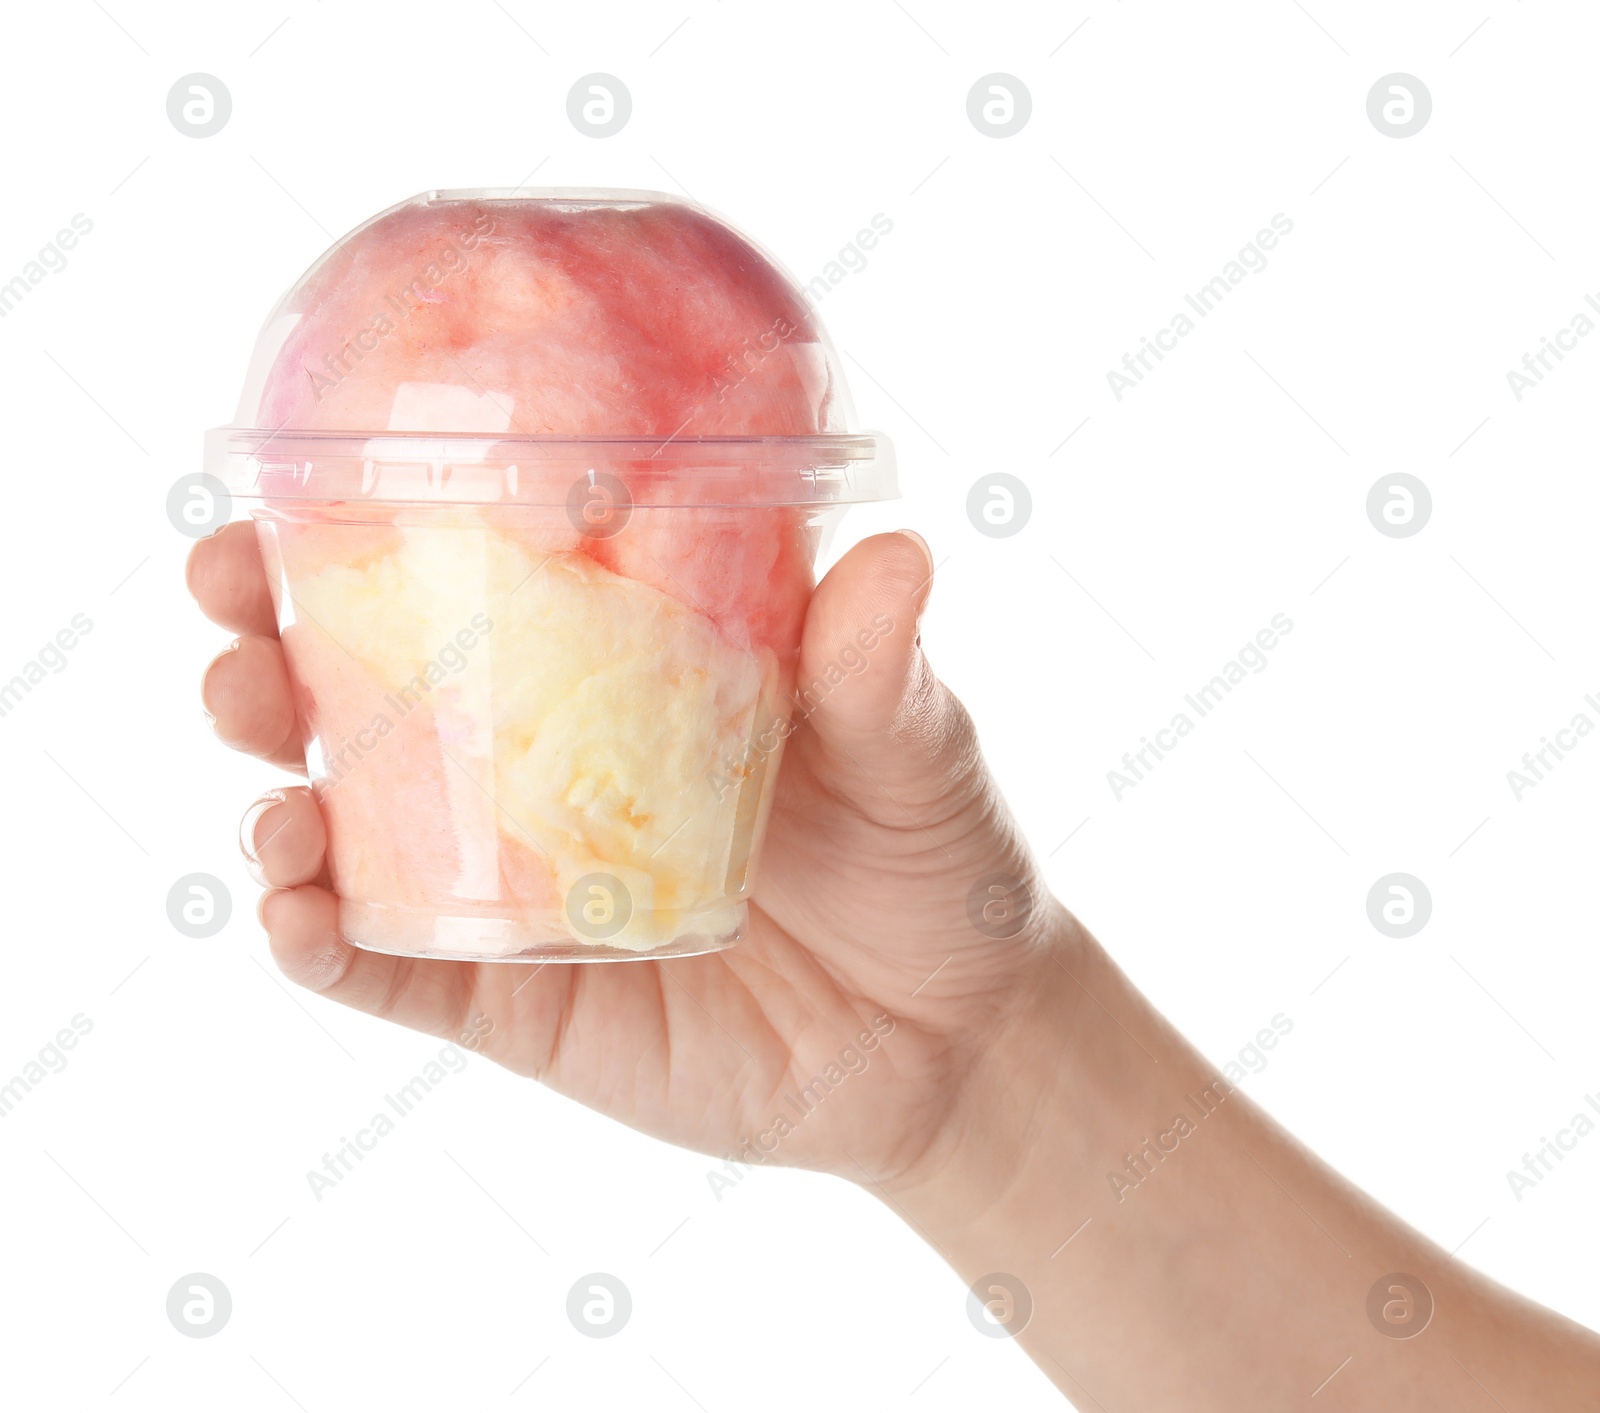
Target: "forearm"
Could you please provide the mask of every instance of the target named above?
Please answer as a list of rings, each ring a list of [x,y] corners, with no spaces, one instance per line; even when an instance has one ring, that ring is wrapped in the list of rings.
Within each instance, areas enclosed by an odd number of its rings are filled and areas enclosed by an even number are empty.
[[[1302,1406],[1315,1394],[1337,1410],[1493,1408],[1593,1409],[1600,1394],[1600,1338],[1468,1270],[1346,1182],[1223,1080],[1129,983],[1090,937],[1064,919],[1030,1005],[982,1053],[957,1125],[909,1176],[876,1188],[971,1282],[998,1272],[1019,1279],[1031,1298],[1032,1312],[1018,1339],[1049,1376],[1082,1408],[1252,1411]],[[1396,1273],[1411,1277],[1416,1298],[1381,1281]]]

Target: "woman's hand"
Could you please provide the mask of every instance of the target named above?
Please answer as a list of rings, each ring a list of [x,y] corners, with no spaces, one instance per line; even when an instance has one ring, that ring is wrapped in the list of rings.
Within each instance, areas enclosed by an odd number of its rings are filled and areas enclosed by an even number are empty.
[[[1345,1182],[1217,1074],[1045,892],[982,764],[970,719],[927,667],[915,635],[933,569],[920,539],[882,534],[855,547],[818,587],[805,628],[800,682],[859,660],[856,634],[871,626],[880,642],[802,723],[787,745],[748,937],[730,951],[674,961],[532,967],[405,959],[357,951],[340,939],[325,867],[325,829],[309,789],[280,791],[245,817],[274,954],[291,979],[353,1006],[444,1037],[488,1029],[482,1048],[495,1058],[643,1131],[715,1154],[823,1168],[868,1186],[934,1244],[1056,1383],[1082,1407],[1230,1412],[1326,1405],[1354,1413],[1487,1407],[1592,1410],[1600,1384],[1600,1338],[1477,1275]],[[282,765],[302,767],[289,687],[251,526],[234,525],[195,547],[189,579],[204,610],[244,637],[208,669],[204,698],[224,741]],[[1031,901],[998,927],[968,909],[993,878],[1003,899]]]
[[[804,631],[799,682],[840,678],[787,740],[747,937],[729,951],[692,958],[599,965],[509,965],[401,958],[358,950],[341,939],[325,861],[326,831],[311,789],[277,790],[247,812],[241,841],[266,892],[259,909],[276,959],[288,978],[342,1003],[438,1036],[459,1037],[485,1016],[483,1053],[637,1129],[714,1155],[801,1165],[873,1182],[901,1179],[961,1119],[974,1062],[1025,1006],[1058,980],[1074,929],[1046,894],[984,767],[970,718],[926,664],[916,627],[931,588],[933,563],[921,538],[903,533],[878,535],[853,548],[817,588]],[[233,524],[194,547],[188,582],[206,615],[242,636],[207,669],[202,696],[225,743],[304,774],[301,738],[253,525]],[[971,890],[991,874],[1005,879],[995,903],[1026,913],[1025,924],[977,927],[968,916]]]

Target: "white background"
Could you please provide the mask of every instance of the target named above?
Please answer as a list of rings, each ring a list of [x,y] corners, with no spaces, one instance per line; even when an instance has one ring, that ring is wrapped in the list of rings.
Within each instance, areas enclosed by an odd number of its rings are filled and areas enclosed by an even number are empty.
[[[894,230],[822,304],[863,418],[898,443],[905,500],[851,514],[842,542],[903,523],[923,530],[941,562],[925,647],[977,716],[991,760],[1060,894],[1219,1065],[1281,1011],[1294,1026],[1249,1091],[1335,1164],[1450,1250],[1591,1326],[1600,1325],[1600,1133],[1518,1203],[1505,1174],[1600,1091],[1593,873],[1600,738],[1592,737],[1518,803],[1505,773],[1600,689],[1593,623],[1595,337],[1518,403],[1504,374],[1600,291],[1593,7],[1552,4],[1231,3],[954,6],[933,0],[661,5],[65,2],[8,8],[1,108],[9,135],[0,284],[81,211],[95,229],[0,325],[6,432],[0,678],[18,670],[78,612],[95,627],[0,726],[12,924],[0,1013],[0,1080],[81,1012],[94,1030],[2,1123],[4,1402],[81,1408],[674,1407],[1052,1407],[1057,1397],[1012,1345],[973,1333],[959,1280],[875,1202],[835,1180],[762,1170],[716,1201],[704,1157],[664,1147],[474,1059],[320,1204],[304,1178],[439,1046],[280,985],[267,965],[235,822],[276,773],[215,744],[198,710],[199,673],[225,640],[189,603],[165,493],[198,463],[201,429],[230,419],[255,328],[281,291],[341,232],[427,187],[582,185],[683,190],[728,216],[807,280],[879,212]],[[1254,675],[1120,803],[1105,774],[1278,612],[1295,627]],[[1280,211],[1295,229],[1213,316],[1119,403],[1104,376]],[[614,1340],[580,1338],[563,1313],[568,1286],[596,1269],[628,1282],[635,1314]],[[964,513],[971,483],[1003,468],[1031,487],[1034,518],[1011,540],[984,539]],[[222,935],[195,942],[168,925],[167,889],[196,870],[226,879],[235,907]],[[217,1338],[183,1339],[163,1313],[171,1283],[192,1270],[222,1278],[235,1313]],[[1435,510],[1420,535],[1387,539],[1365,517],[1367,488],[1397,470],[1427,482]],[[1367,889],[1394,870],[1423,878],[1434,900],[1427,928],[1395,942],[1367,922]],[[585,138],[566,119],[567,89],[597,69],[626,82],[635,111],[617,137]],[[1368,88],[1395,70],[1422,78],[1435,110],[1418,136],[1386,138],[1366,118]],[[215,137],[181,136],[164,110],[174,80],[199,70],[223,79],[235,108]],[[1027,84],[1034,114],[1016,137],[984,137],[966,116],[968,88],[994,70]]]

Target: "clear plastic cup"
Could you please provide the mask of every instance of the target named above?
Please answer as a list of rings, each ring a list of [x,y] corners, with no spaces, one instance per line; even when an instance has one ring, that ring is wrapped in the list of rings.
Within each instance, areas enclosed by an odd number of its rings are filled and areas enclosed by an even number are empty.
[[[794,285],[768,257],[702,209],[652,193],[430,193],[387,211],[340,242],[290,290],[261,333],[237,424],[207,434],[207,467],[256,521],[313,784],[329,827],[329,863],[345,938],[370,951],[475,960],[574,961],[689,955],[733,945],[746,927],[750,889],[792,709],[800,636],[817,556],[847,505],[895,495],[893,453],[884,437],[855,431],[837,359]]]

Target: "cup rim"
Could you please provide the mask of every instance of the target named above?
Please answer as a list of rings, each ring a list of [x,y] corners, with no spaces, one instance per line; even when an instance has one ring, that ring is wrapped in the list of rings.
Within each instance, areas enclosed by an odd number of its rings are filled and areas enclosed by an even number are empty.
[[[632,504],[680,507],[853,504],[899,498],[894,449],[888,437],[872,430],[791,435],[642,436],[635,434],[591,436],[340,430],[220,426],[206,432],[204,468],[233,499],[338,503],[566,505],[574,487],[607,475],[621,481]]]

